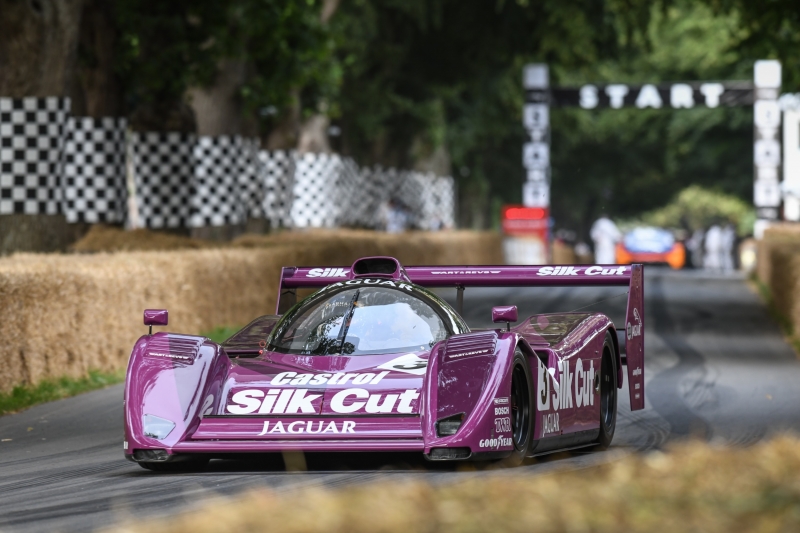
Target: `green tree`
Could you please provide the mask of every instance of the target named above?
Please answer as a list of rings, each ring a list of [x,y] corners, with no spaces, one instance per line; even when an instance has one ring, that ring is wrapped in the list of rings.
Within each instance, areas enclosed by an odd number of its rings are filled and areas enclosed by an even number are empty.
[[[717,189],[750,201],[752,193],[752,112],[751,108],[725,108],[709,109],[699,107],[692,109],[640,110],[634,109],[585,111],[574,109],[555,110],[552,114],[553,132],[553,211],[558,225],[578,230],[584,240],[591,222],[603,211],[618,217],[628,218],[663,205],[678,192],[693,184]],[[557,80],[566,86],[590,82],[629,82],[648,83],[685,80],[752,79],[753,62],[736,51],[746,37],[737,14],[717,15],[704,4],[682,1],[665,8],[654,8],[645,32],[630,38],[621,57],[594,65],[591,71],[576,72],[556,66]]]
[[[214,0],[177,0],[166,2],[151,0],[116,0],[116,15],[121,34],[118,66],[127,87],[127,99],[137,125],[144,129],[193,129],[192,117],[186,106],[186,92],[189,87],[214,85],[223,61],[241,62],[243,75],[235,93],[242,114],[259,117],[259,111],[266,108],[264,128],[269,129],[271,116],[278,115],[292,104],[292,94],[295,89],[313,96],[302,103],[316,110],[316,100],[335,92],[337,81],[336,63],[331,61],[332,45],[320,21],[321,3],[314,0],[236,0],[221,2]]]
[[[618,57],[620,50],[619,30],[632,34],[650,18],[649,3],[636,1],[523,1],[466,2],[453,0],[354,0],[343,5],[332,21],[337,38],[337,54],[344,70],[340,104],[343,133],[341,149],[362,161],[412,167],[441,154],[439,171],[452,170],[460,183],[463,225],[483,225],[490,219],[496,201],[519,201],[522,178],[520,150],[525,137],[521,122],[522,103],[521,68],[526,61],[537,60],[571,69],[588,68],[602,58]]]

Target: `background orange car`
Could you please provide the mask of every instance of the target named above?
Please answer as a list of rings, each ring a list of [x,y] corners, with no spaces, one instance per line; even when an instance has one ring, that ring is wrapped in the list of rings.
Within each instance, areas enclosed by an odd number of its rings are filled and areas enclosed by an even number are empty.
[[[685,246],[680,242],[676,242],[674,236],[666,229],[651,227],[639,227],[625,234],[622,240],[616,247],[616,260],[618,264],[645,263],[665,263],[674,269],[684,268],[686,257]]]

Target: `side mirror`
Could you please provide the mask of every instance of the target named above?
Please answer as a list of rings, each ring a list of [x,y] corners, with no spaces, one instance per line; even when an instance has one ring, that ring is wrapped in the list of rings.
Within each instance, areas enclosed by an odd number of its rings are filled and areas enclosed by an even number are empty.
[[[492,319],[493,323],[505,322],[507,326],[507,331],[510,330],[510,323],[518,321],[518,312],[516,306],[498,306],[492,308]]]
[[[164,326],[168,325],[168,311],[165,309],[146,309],[144,312],[144,325],[149,326],[149,334],[152,334],[152,326]]]

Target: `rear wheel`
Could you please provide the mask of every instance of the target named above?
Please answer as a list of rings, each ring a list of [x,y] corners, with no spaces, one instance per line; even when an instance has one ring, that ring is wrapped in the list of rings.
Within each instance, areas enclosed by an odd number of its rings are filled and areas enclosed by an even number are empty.
[[[604,343],[599,377],[600,393],[600,432],[598,440],[597,449],[602,450],[607,449],[611,443],[615,432],[617,408],[618,375],[616,361],[617,363],[616,353],[611,334],[607,331]]]
[[[532,381],[530,368],[527,359],[518,347],[515,351],[511,374],[511,394],[510,399],[511,437],[514,448],[512,455],[505,461],[511,465],[520,464],[530,451],[533,433],[532,407]]]

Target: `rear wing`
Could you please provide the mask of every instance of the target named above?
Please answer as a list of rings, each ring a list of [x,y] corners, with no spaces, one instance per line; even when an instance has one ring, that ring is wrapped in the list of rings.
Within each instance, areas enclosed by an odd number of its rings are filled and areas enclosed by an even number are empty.
[[[625,332],[625,352],[627,359],[627,370],[630,393],[631,410],[644,409],[644,305],[643,266],[639,264],[629,265],[489,266],[420,266],[401,267],[402,278],[396,279],[397,284],[405,279],[417,285],[429,288],[453,287],[457,289],[458,299],[457,306],[460,313],[463,300],[463,290],[467,287],[535,287],[578,286],[628,286]],[[296,303],[296,290],[302,288],[322,288],[336,283],[349,284],[361,283],[349,267],[283,267],[281,275],[279,295],[276,313],[282,314]]]

